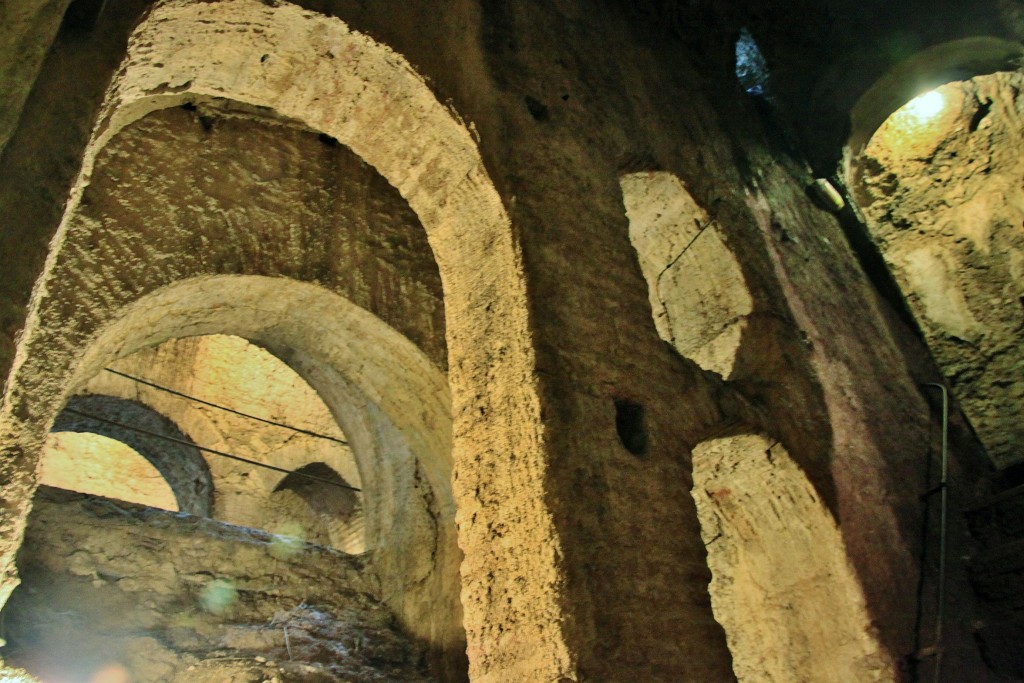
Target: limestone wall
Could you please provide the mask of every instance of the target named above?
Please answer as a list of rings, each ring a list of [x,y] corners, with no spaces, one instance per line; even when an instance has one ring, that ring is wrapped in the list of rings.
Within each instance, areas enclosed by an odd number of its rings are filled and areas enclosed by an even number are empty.
[[[597,13],[590,3],[387,3],[307,2],[305,10],[286,3],[173,1],[159,4],[136,34],[94,133],[62,227],[40,223],[40,233],[57,236],[29,316],[0,418],[4,447],[7,558],[18,541],[35,451],[63,399],[111,361],[172,337],[227,332],[264,344],[312,384],[342,424],[357,457],[381,463],[371,486],[412,491],[379,569],[396,579],[383,599],[434,644],[457,649],[462,621],[473,681],[728,681],[734,674],[724,632],[710,607],[708,562],[693,498],[690,449],[706,439],[740,433],[763,433],[781,441],[835,521],[888,665],[912,649],[918,528],[929,417],[896,341],[903,331],[873,290],[835,219],[804,195],[812,175],[779,142],[732,80],[731,18],[680,37],[615,5]],[[670,347],[659,336],[642,264],[633,245],[621,178],[646,171],[669,174],[685,187],[697,214],[715,220],[715,244],[727,255],[728,285],[742,277],[739,339],[729,343],[727,378],[702,368],[689,348]],[[429,574],[401,545],[422,529],[437,530]],[[664,306],[689,306],[685,295]]]
[[[0,155],[15,129],[23,107],[58,30],[70,0],[34,0],[30,2],[6,3],[0,10],[0,23],[4,28],[0,38],[0,87],[6,94],[0,109]]]
[[[1024,408],[1024,353],[1019,339],[1024,325],[1024,192],[1021,182],[1024,141],[1024,76],[1016,72],[1002,72],[949,84],[895,112],[875,134],[858,164],[868,226],[905,294],[938,363],[995,465],[1000,468],[1024,462],[1024,430],[1018,418]]]

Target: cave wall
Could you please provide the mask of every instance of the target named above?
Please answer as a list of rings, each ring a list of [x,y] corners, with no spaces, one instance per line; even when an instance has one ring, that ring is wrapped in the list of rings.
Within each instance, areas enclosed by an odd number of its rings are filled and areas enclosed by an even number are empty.
[[[6,3],[0,11],[0,22],[5,28],[0,41],[0,86],[6,94],[0,113],[0,155],[17,126],[22,110],[60,26],[70,0],[33,0],[32,2],[16,3]]]
[[[5,401],[5,512],[15,521],[26,513],[34,439],[60,407],[61,392],[83,352],[124,304],[188,275],[243,272],[325,282],[417,342],[436,367],[448,368],[454,421],[454,495],[462,553],[462,595],[472,680],[731,680],[731,657],[708,597],[709,572],[693,499],[690,448],[709,437],[751,432],[781,440],[837,524],[871,621],[866,630],[883,645],[886,670],[913,648],[917,535],[930,418],[895,339],[902,331],[870,285],[835,218],[806,198],[810,169],[783,148],[731,78],[735,17],[714,26],[707,51],[612,5],[604,13],[570,0],[514,6],[493,2],[407,3],[305,2],[305,10],[240,1],[217,3],[164,2],[155,10],[162,21],[144,24],[106,102],[37,300]],[[339,230],[334,224],[270,235],[222,213],[224,206],[259,207],[263,195],[248,179],[189,187],[181,214],[144,239],[130,230],[110,230],[119,187],[136,183],[140,197],[156,189],[135,172],[119,177],[111,171],[143,163],[160,135],[177,171],[165,187],[177,188],[192,161],[278,180],[273,168],[245,168],[269,143],[238,159],[243,136],[219,151],[216,140],[234,127],[249,126],[247,140],[264,139],[268,118],[283,136],[326,135],[366,160],[407,202],[427,233],[444,296],[444,343],[421,332],[424,319],[439,333],[437,287],[405,288],[393,299],[385,282],[363,283],[342,266],[359,255],[329,261],[314,238]],[[651,171],[672,173],[716,227],[716,239],[732,253],[750,292],[749,311],[727,379],[706,371],[658,338],[646,281],[630,235],[621,177]],[[616,429],[616,405],[642,405],[646,447],[639,457],[625,448]],[[139,226],[163,210],[161,197],[136,205]],[[225,41],[235,35],[235,49],[211,53],[208,41]],[[38,238],[50,239],[57,221],[38,221]],[[7,550],[18,544],[18,521],[8,526]],[[960,614],[952,634],[967,630],[968,615]],[[398,52],[382,56],[369,35]],[[284,40],[307,40],[316,56]],[[387,270],[384,258],[367,257],[374,269]],[[131,279],[109,263],[131,264]]]
[[[1024,225],[1024,189],[1020,183],[1024,100],[1020,95],[1024,77],[1018,72],[999,72],[945,85],[935,91],[941,105],[932,116],[916,115],[911,108],[896,112],[873,136],[855,167],[862,208],[872,234],[907,299],[932,352],[996,467],[1003,468],[1024,462],[1024,434],[1018,418],[1024,406],[1024,386],[1019,375],[1024,362],[1019,338],[1024,321]]]
[[[61,19],[68,2],[5,2],[1,34],[4,48],[2,85],[5,96],[3,121],[0,125],[0,174],[5,180],[0,186],[0,212],[4,217],[4,229],[0,235],[0,255],[6,267],[6,276],[0,284],[0,363],[6,377],[14,356],[16,338],[24,323],[31,291],[43,265],[50,241],[60,221],[71,189],[81,168],[83,154],[110,79],[122,59],[129,34],[147,5],[144,0],[109,4],[95,23],[85,26]],[[95,8],[96,3],[86,0],[83,4]]]

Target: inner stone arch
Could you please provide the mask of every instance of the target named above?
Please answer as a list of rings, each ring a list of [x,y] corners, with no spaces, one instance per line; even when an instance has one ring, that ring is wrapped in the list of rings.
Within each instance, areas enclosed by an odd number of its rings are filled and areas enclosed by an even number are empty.
[[[847,681],[892,681],[895,675],[872,631],[861,588],[848,562],[841,533],[809,481],[780,444],[759,435],[748,434],[705,441],[693,449],[693,493],[712,576],[709,590],[716,619],[722,624],[733,656],[735,674],[740,682],[809,683],[843,683]]]
[[[362,485],[369,560],[396,612],[415,633],[441,635],[459,627],[457,568],[460,555],[455,544],[454,509],[450,486],[451,418],[446,379],[421,350],[371,314],[318,286],[283,279],[251,276],[218,276],[196,278],[172,285],[128,305],[95,339],[76,367],[68,385],[73,393],[82,390],[105,366],[166,339],[226,333],[255,342],[286,362],[319,394],[346,436],[357,462]]]
[[[913,55],[892,68],[862,93],[850,111],[850,130],[845,151],[848,162],[855,162],[875,133],[893,113],[922,93],[946,83],[968,79],[974,76],[1015,69],[1024,54],[1024,48],[1018,43],[991,36],[974,36],[932,46]]]
[[[926,92],[915,91],[876,128],[850,161],[849,181],[869,234],[887,265],[954,395],[997,469],[1024,463],[1024,427],[1018,417],[1024,409],[1024,383],[1019,376],[1024,354],[1019,339],[1024,320],[1024,233],[1021,229],[1024,199],[1020,140],[1024,134],[1024,75],[1019,70],[975,73],[971,70]],[[942,71],[931,75],[930,83],[949,75]]]
[[[747,319],[753,308],[753,300],[737,260],[726,244],[712,216],[694,200],[680,179],[671,173],[650,171],[623,175],[620,179],[626,213],[629,221],[629,235],[647,282],[653,317],[659,336],[702,367],[728,378],[732,372]]]
[[[137,401],[115,396],[99,394],[72,396],[56,419],[51,434],[72,432],[94,434],[122,443],[146,459],[167,482],[181,511],[200,516],[210,516],[213,508],[214,485],[206,462],[190,438],[171,420],[163,414]],[[70,470],[85,465],[70,461],[69,451],[56,448],[48,448],[43,454],[44,472],[49,459],[49,466]],[[100,449],[88,451],[94,458],[99,455]],[[70,484],[73,478],[64,477],[62,480]],[[59,485],[44,478],[43,483]],[[110,470],[119,469],[111,464]],[[139,428],[132,429],[124,424]]]
[[[147,458],[123,442],[91,432],[53,432],[47,437],[40,463],[39,485],[102,497],[172,511],[180,511],[180,505],[169,483]]]
[[[306,539],[329,544],[352,554],[362,553],[366,544],[362,536],[363,526],[359,498],[353,490],[340,488],[348,483],[333,469],[323,462],[315,462],[303,466],[282,478],[271,495],[271,505],[281,510],[279,514],[285,523],[303,514],[292,512],[298,507],[308,509],[319,523],[316,527],[304,530]]]
[[[293,369],[264,349],[241,337],[216,334],[170,339],[158,345],[139,350],[108,365],[95,375],[71,401],[80,401],[98,394],[123,397],[121,401],[140,401],[162,415],[168,416],[198,443],[211,472],[214,493],[211,507],[205,515],[227,523],[280,533],[355,554],[366,551],[365,525],[362,519],[362,477],[344,434],[319,395]],[[348,502],[335,508],[339,515],[328,515],[286,495],[273,495],[281,485],[282,471],[298,471],[318,461],[337,485],[324,484],[317,490],[328,499]],[[147,428],[130,414],[111,417],[130,426]],[[155,437],[151,444],[153,450],[174,448],[176,443]],[[218,453],[241,457],[252,462],[242,462]]]

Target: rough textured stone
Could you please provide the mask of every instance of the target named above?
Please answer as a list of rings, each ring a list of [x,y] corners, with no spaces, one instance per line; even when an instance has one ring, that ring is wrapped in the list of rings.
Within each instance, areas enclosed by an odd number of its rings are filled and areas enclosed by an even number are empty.
[[[29,27],[16,21],[0,21],[0,43],[17,45],[16,63],[43,57],[35,82],[23,82],[29,71],[17,66],[4,74],[12,80],[0,84],[6,96],[0,107],[17,115],[17,127],[9,139],[0,135],[5,144],[0,159],[0,176],[6,180],[0,187],[0,213],[4,219],[4,230],[0,232],[0,257],[5,265],[5,276],[0,282],[0,367],[10,368],[14,356],[15,338],[24,323],[32,287],[42,268],[50,240],[61,219],[70,190],[81,168],[82,156],[110,79],[122,59],[128,35],[147,3],[143,0],[129,0],[107,4],[97,23],[88,29],[62,26],[51,43],[40,45],[23,32]],[[16,15],[44,4],[18,1],[4,3],[0,10]],[[63,12],[68,2],[46,3],[47,11]],[[60,17],[50,15],[44,28],[47,33],[55,29]],[[98,4],[89,0],[78,3],[95,11]],[[24,107],[19,99],[27,93]],[[0,64],[12,64],[6,58]]]
[[[0,9],[0,24],[4,29],[0,34],[0,90],[6,94],[0,106],[0,156],[14,131],[31,87],[34,83],[47,52],[53,41],[70,0],[30,0],[23,2],[6,2]]]
[[[652,312],[660,336],[675,347],[682,355],[727,378],[731,375],[747,318],[752,311],[753,303],[740,267],[720,236],[714,224],[717,220],[697,205],[679,180],[670,174],[649,172],[624,176],[622,180],[623,198],[630,224],[630,239],[637,250],[650,293]]]
[[[173,491],[167,480],[144,456],[123,442],[91,432],[59,432],[48,435],[41,458],[39,480],[41,485],[85,493],[90,493],[121,501],[140,504],[178,512],[180,507]]]
[[[1024,461],[1024,429],[1018,417],[1024,408],[1024,351],[1019,341],[1024,324],[1024,188],[1021,183],[1024,121],[1024,74],[999,73],[943,86],[930,95],[937,111],[920,112],[922,98],[894,113],[872,138],[859,165],[863,206],[871,230],[917,318],[931,350],[996,466],[1005,467]]]
[[[805,682],[811,683],[894,680],[895,674],[880,648],[864,606],[863,596],[850,566],[839,530],[809,483],[782,447],[762,437],[747,435],[704,442],[694,449],[694,491],[713,578],[710,589],[716,617],[725,627],[739,681]],[[829,651],[828,658],[817,655]]]
[[[935,568],[918,564],[932,420],[915,382],[935,372],[862,263],[837,220],[807,198],[811,157],[818,175],[833,175],[853,103],[886,69],[925,42],[951,39],[973,30],[1017,41],[1011,1],[884,3],[880,0],[613,2],[599,8],[572,0],[537,3],[448,0],[440,4],[303,0],[303,10],[282,2],[177,0],[157,4],[141,22],[111,89],[88,149],[66,154],[83,171],[59,231],[51,218],[62,192],[37,221],[18,212],[12,223],[36,241],[9,285],[11,336],[47,240],[56,236],[27,320],[1,415],[4,551],[14,551],[28,504],[37,449],[61,403],[111,361],[174,337],[232,333],[264,346],[310,383],[338,420],[360,465],[367,499],[412,492],[367,524],[368,537],[389,539],[371,559],[386,603],[410,630],[447,654],[452,679],[465,623],[471,677],[478,681],[728,681],[734,674],[724,631],[710,608],[708,563],[692,491],[692,448],[709,439],[756,432],[780,441],[838,529],[881,649],[880,671],[918,648],[916,588]],[[687,212],[714,218],[714,252],[691,259],[726,264],[698,283],[734,305],[707,308],[743,317],[718,373],[702,368],[699,342],[680,349],[662,341],[639,251],[633,247],[623,178],[649,172],[676,178],[688,194]],[[311,245],[342,243],[346,227],[323,219],[323,178],[342,181],[337,193],[358,198],[347,181],[374,190],[370,204],[424,232],[412,258],[391,261],[387,244],[338,252],[352,264],[332,263]],[[971,639],[969,592],[957,583],[946,632],[945,665],[966,681],[988,676]],[[735,38],[747,22],[770,66],[765,97],[751,99],[734,83]],[[364,280],[346,268],[422,283],[432,261],[441,287],[419,300],[430,312],[394,296],[393,279]],[[351,164],[333,172],[332,139],[381,176]],[[273,157],[304,182],[291,185],[258,163]],[[50,172],[18,184],[0,176],[3,188],[55,187]],[[678,289],[664,300],[665,310],[686,310],[696,297]],[[953,471],[967,481],[976,462],[958,452]],[[69,106],[75,126],[89,127],[89,107]],[[413,540],[434,535],[438,540],[428,561]],[[58,127],[41,117],[17,136]],[[171,177],[140,157],[168,158]],[[672,274],[685,288],[687,268]],[[435,321],[443,295],[443,329]]]
[[[83,681],[107,680],[96,673],[103,670],[125,671],[127,680],[166,683],[193,681],[368,682],[429,680],[423,669],[423,647],[396,628],[392,614],[380,601],[380,586],[370,570],[357,560],[321,547],[291,543],[279,537],[201,519],[130,506],[103,499],[43,489],[39,495],[20,562],[28,577],[6,611],[7,658],[44,680]]]

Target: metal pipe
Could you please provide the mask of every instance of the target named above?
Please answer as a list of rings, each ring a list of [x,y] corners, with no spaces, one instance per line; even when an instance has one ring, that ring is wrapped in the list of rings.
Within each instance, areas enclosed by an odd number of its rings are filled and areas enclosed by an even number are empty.
[[[922,386],[939,388],[942,393],[942,405],[943,409],[942,424],[941,468],[939,487],[940,499],[940,520],[939,563],[937,583],[935,636],[934,640],[935,654],[935,663],[933,681],[939,683],[941,674],[944,609],[946,560],[948,497],[948,436],[949,394],[946,386],[938,383],[923,383]]]

